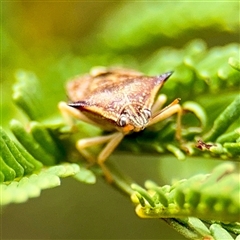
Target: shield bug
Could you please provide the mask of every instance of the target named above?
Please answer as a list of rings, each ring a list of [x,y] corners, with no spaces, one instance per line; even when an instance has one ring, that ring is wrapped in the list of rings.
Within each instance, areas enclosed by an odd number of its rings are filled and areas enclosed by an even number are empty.
[[[174,114],[178,114],[176,136],[180,139],[180,128],[181,106],[178,104],[180,99],[176,99],[170,104],[164,108],[162,107],[166,101],[166,95],[158,95],[159,90],[170,76],[173,72],[169,72],[156,76],[147,76],[137,71],[128,69],[116,68],[110,68],[98,67],[91,70],[89,74],[77,77],[67,83],[67,94],[70,100],[68,104],[64,102],[59,102],[59,107],[63,114],[74,117],[85,122],[98,126],[103,129],[110,132],[108,135],[94,137],[92,138],[81,139],[77,142],[76,146],[79,152],[87,159],[91,162],[97,162],[103,169],[107,178],[112,179],[104,164],[105,161],[121,141],[125,135],[143,130],[147,127],[169,117]],[[93,157],[86,148],[99,144],[105,144],[105,147],[102,149],[97,157]]]

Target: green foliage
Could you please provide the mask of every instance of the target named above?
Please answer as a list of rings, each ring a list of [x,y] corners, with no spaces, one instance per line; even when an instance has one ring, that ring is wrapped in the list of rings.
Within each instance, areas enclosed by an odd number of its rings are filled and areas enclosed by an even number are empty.
[[[10,124],[11,129],[19,143],[13,142],[1,128],[1,147],[2,151],[1,164],[1,189],[3,196],[1,204],[17,203],[24,202],[29,198],[39,196],[41,189],[49,188],[60,185],[59,177],[74,176],[78,180],[87,183],[95,183],[96,178],[92,171],[83,168],[80,172],[77,165],[56,165],[71,158],[70,152],[72,148],[63,139],[68,139],[70,143],[75,141],[75,132],[68,128],[62,120],[42,120],[45,111],[36,111],[36,106],[41,106],[41,88],[33,73],[22,72],[17,75],[18,81],[14,88],[13,100],[27,115],[30,120],[40,119],[40,121],[29,121],[27,129],[17,120],[12,120]],[[234,222],[239,221],[240,206],[237,200],[239,196],[239,175],[233,172],[233,165],[219,166],[211,175],[196,175],[187,180],[181,180],[171,186],[160,187],[150,181],[145,184],[150,191],[156,191],[153,196],[137,185],[133,185],[133,189],[138,191],[139,205],[136,210],[138,215],[142,217],[167,218],[168,223],[185,236],[192,237],[209,235],[213,237],[219,234],[218,240],[225,234],[229,234],[219,221],[226,222]],[[176,130],[175,121],[168,120],[146,131],[137,138],[139,145],[134,147],[139,151],[143,151],[167,153],[171,152],[180,160],[186,159],[188,155],[230,159],[239,161],[239,128],[227,132],[228,128],[234,127],[239,115],[239,95],[219,115],[215,120],[210,118],[211,128],[207,122],[206,109],[194,101],[187,101],[182,104],[184,112],[191,112],[199,126],[192,126],[193,122],[186,119],[186,123],[182,132],[185,142],[174,142],[174,134]],[[133,192],[129,190],[130,182],[125,182],[122,177],[117,177],[111,167],[109,168],[114,177],[115,186],[128,194]],[[198,226],[204,223],[197,219],[190,227],[194,217],[199,218],[209,225],[206,231],[201,232]],[[184,64],[179,68],[175,66],[180,72],[177,76],[181,76],[184,71],[189,71],[189,65]],[[121,146],[126,149],[131,149],[133,145],[131,136],[124,142],[128,147]],[[175,76],[171,87],[171,91],[177,91],[178,81]],[[232,74],[227,74],[229,79],[236,79],[237,70],[233,70]],[[192,87],[194,81],[189,78],[185,87]],[[208,92],[212,92],[211,85],[205,85],[205,90],[208,86]],[[200,70],[196,66],[192,77]],[[216,82],[220,85],[223,80],[219,78]],[[236,85],[236,80],[233,80],[231,86]],[[217,221],[218,224],[211,224],[212,220]],[[205,142],[197,141],[201,137]],[[211,69],[209,75],[214,76]],[[34,92],[30,90],[34,84]],[[214,67],[213,72],[220,68]],[[76,161],[81,161],[80,156]],[[191,98],[187,95],[186,100]],[[195,40],[195,44],[200,42]],[[236,229],[238,225],[233,225]],[[201,93],[197,92],[194,96]],[[188,220],[184,220],[187,216]]]
[[[2,128],[1,129],[1,154],[2,152],[1,159],[1,182],[5,182],[12,181],[16,178],[22,177],[26,174],[29,174],[42,168],[42,163],[38,161],[31,155],[21,146],[10,139]]]
[[[137,4],[134,2],[130,2],[126,4],[116,12],[114,12],[108,17],[106,22],[104,22],[100,36],[109,46],[115,49],[124,51],[143,50],[147,46],[148,48],[151,41],[157,44],[157,40],[164,43],[168,41],[176,41],[181,42],[187,39],[202,35],[207,34],[213,34],[221,31],[226,33],[236,32],[239,24],[238,13],[238,2],[233,2],[229,3],[225,2],[213,1],[204,4],[200,2],[190,2],[183,4],[180,2],[164,2],[164,3],[156,1],[150,4],[147,2],[141,2]]]
[[[14,69],[16,81],[13,87],[13,103],[22,110],[26,118],[24,123],[18,114],[10,122],[10,129],[0,131],[1,138],[0,177],[1,205],[24,202],[31,198],[40,196],[41,190],[60,185],[60,177],[73,176],[76,180],[89,184],[94,184],[98,176],[104,175],[98,166],[86,167],[86,162],[75,149],[75,143],[79,138],[98,134],[102,131],[78,122],[75,128],[71,128],[62,118],[57,109],[57,102],[66,99],[63,86],[67,78],[86,71],[94,65],[121,65],[137,69],[148,75],[157,75],[173,69],[174,73],[161,91],[167,96],[169,102],[179,97],[183,108],[182,135],[181,141],[175,140],[176,120],[172,117],[147,129],[139,134],[127,136],[119,146],[119,150],[140,153],[157,154],[157,156],[172,155],[186,164],[189,156],[193,159],[204,159],[207,166],[209,159],[227,162],[218,166],[209,174],[198,174],[186,179],[178,179],[168,185],[160,186],[149,179],[145,184],[144,189],[108,162],[107,166],[113,177],[112,185],[125,194],[132,197],[132,201],[137,204],[136,213],[142,218],[160,218],[185,237],[191,239],[235,239],[240,233],[239,216],[240,212],[239,197],[240,178],[238,169],[240,158],[240,130],[239,126],[240,106],[239,90],[240,68],[239,52],[240,45],[236,42],[239,36],[239,19],[238,15],[239,3],[210,1],[206,5],[200,2],[159,2],[124,2],[103,20],[97,29],[91,31],[90,35],[75,46],[77,53],[73,54],[67,47],[69,42],[57,49],[67,49],[62,56],[58,53],[58,57],[31,64],[32,72]],[[14,45],[12,50],[22,56],[13,63],[22,68],[18,61],[29,63],[30,59],[23,55],[23,51]],[[13,40],[4,30],[6,42],[11,45]],[[17,141],[7,134],[8,130],[12,132]],[[3,115],[10,109],[3,106]],[[6,60],[8,53],[4,51],[3,56]]]
[[[30,198],[39,197],[42,190],[52,188],[60,185],[60,177],[68,177],[74,175],[80,171],[79,165],[75,164],[66,163],[64,164],[47,168],[43,168],[39,171],[28,176],[22,177],[23,178],[13,180],[0,185],[0,190],[2,195],[0,205],[6,205],[12,203],[21,203],[25,202]]]
[[[44,116],[44,109],[43,111],[44,104],[42,104],[44,97],[42,93],[42,90],[40,86],[40,83],[34,74],[29,72],[21,71],[19,70],[16,74],[16,83],[13,87],[14,92],[13,97],[15,104],[23,110],[31,120],[36,120]]]
[[[239,182],[240,176],[233,164],[225,163],[215,168],[211,174],[202,174],[196,175],[188,179],[183,179],[172,185],[159,186],[150,180],[145,183],[147,190],[135,184],[131,184],[135,192],[132,196],[132,200],[137,204],[136,211],[137,215],[142,218],[164,218],[178,231],[188,238],[199,239],[213,237],[209,239],[233,239],[230,233],[236,237],[240,232],[239,225],[240,217],[239,188]],[[232,226],[235,230],[226,228],[229,224],[222,225],[220,221],[227,222],[233,222]]]
[[[238,58],[239,50],[239,44],[231,44],[224,46],[220,46],[207,49],[206,43],[201,40],[197,39],[188,43],[183,49],[163,48],[153,54],[146,62],[144,66],[151,74],[155,74],[173,69],[174,69],[174,72],[171,83],[167,84],[163,91],[167,93],[168,96],[173,97],[179,94],[182,99],[191,98],[196,98],[200,95],[208,93],[213,94],[220,91],[220,92],[227,88],[233,89],[239,85],[239,72],[234,70],[232,67],[226,64],[232,56]],[[186,91],[186,87],[191,87],[191,91]]]
[[[161,187],[150,181],[146,182],[145,185],[149,192],[148,192],[137,185],[133,183],[132,188],[139,193],[135,195],[139,198],[139,204],[136,209],[137,214],[141,217],[146,218],[163,218],[196,217],[208,221],[213,219],[221,221],[227,221],[229,222],[240,221],[239,216],[240,211],[239,196],[239,173],[237,173],[233,164],[225,163],[215,168],[211,174],[202,174],[196,175],[188,179],[184,179],[175,183],[171,186],[167,185]]]
[[[208,134],[204,137],[205,141],[215,141],[220,136],[224,133],[225,133],[228,128],[236,121],[238,121],[238,118],[240,114],[240,108],[239,110],[240,100],[240,96],[237,96],[237,97],[221,114],[214,122],[213,128],[211,130]],[[237,138],[233,139],[236,140],[237,140]]]

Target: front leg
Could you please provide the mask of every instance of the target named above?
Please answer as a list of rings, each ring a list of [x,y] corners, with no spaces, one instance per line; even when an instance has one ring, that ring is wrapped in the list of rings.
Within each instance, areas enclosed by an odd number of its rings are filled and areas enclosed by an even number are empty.
[[[176,114],[177,114],[177,123],[176,138],[180,140],[181,138],[181,125],[182,109],[181,105],[179,103],[180,99],[175,99],[174,101],[164,108],[156,112],[156,108],[154,114],[148,125],[149,126],[161,121],[168,118],[173,115]]]
[[[81,139],[77,141],[76,147],[81,154],[91,163],[97,162],[98,163],[101,165],[114,150],[120,142],[122,139],[124,135],[120,132],[116,132],[105,136],[100,136],[89,138]],[[107,143],[105,147],[102,149],[97,158],[92,156],[86,148],[98,145],[106,143]]]
[[[109,135],[104,136],[100,136],[91,138],[81,139],[77,141],[76,147],[81,154],[92,164],[96,162],[99,164],[103,171],[105,175],[107,180],[110,182],[112,181],[111,173],[109,171],[106,167],[104,163],[109,156],[114,150],[124,137],[124,134],[120,132],[116,132]],[[98,158],[94,158],[86,148],[105,143],[107,143],[103,149],[102,149],[97,157]]]

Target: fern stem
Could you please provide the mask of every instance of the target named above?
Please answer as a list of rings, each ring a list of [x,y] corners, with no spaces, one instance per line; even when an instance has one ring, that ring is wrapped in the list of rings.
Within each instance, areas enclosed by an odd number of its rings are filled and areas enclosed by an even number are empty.
[[[201,239],[201,235],[197,233],[191,229],[188,228],[185,223],[182,223],[179,219],[169,218],[163,218],[165,219],[161,219],[164,221],[182,235],[186,237],[188,239]]]

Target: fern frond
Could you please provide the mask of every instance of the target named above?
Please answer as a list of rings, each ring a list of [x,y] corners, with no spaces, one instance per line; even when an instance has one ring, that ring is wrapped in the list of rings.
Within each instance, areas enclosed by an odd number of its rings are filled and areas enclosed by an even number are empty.
[[[238,234],[240,217],[239,188],[240,182],[240,176],[233,164],[225,163],[215,168],[211,174],[204,174],[196,175],[188,179],[184,179],[177,182],[170,186],[168,185],[160,187],[155,183],[151,181],[147,181],[145,184],[146,190],[136,184],[132,184],[132,188],[136,191],[132,198],[133,201],[138,204],[136,208],[137,215],[142,218],[163,218],[167,221],[177,224],[176,228],[180,227],[176,222],[181,222],[181,226],[186,230],[195,228],[194,233],[199,225],[197,218],[204,220],[204,223],[210,226],[209,230],[204,230],[201,234],[214,236],[218,232],[221,236],[229,234],[224,228],[228,226],[233,226],[231,232],[234,234]],[[216,220],[217,225],[210,225]],[[230,224],[223,225],[227,222],[232,223]],[[224,239],[219,237],[218,237],[215,239]],[[191,221],[195,218],[194,222]]]
[[[60,160],[56,157],[60,155],[59,152],[56,156],[49,153],[49,148],[56,150],[57,149],[56,145],[50,135],[44,128],[45,127],[40,127],[42,135],[43,133],[47,136],[48,146],[46,149],[46,144],[45,140],[41,138],[41,135],[39,135],[36,140],[30,129],[30,132],[27,132],[23,125],[18,121],[16,120],[12,120],[10,124],[11,129],[14,134],[18,140],[31,155],[35,158],[40,161],[45,165],[47,166],[56,164],[56,163]],[[35,126],[34,124],[31,126]],[[55,147],[50,147],[53,146]]]
[[[60,178],[66,177],[74,175],[80,171],[79,165],[75,164],[66,163],[64,164],[47,168],[43,168],[40,172],[23,177],[19,181],[15,180],[8,184],[0,184],[1,198],[0,205],[4,205],[12,203],[22,203],[26,201],[30,198],[39,197],[42,190],[52,188],[60,185]]]
[[[176,49],[168,47],[162,48],[151,56],[143,65],[143,69],[152,75],[155,75],[165,71],[174,70],[174,74],[172,75],[171,80],[166,84],[162,90],[162,92],[166,93],[169,98],[173,98],[177,95],[185,100],[189,99],[193,100],[197,99],[199,95],[203,96],[208,94],[224,92],[226,88],[231,89],[236,91],[239,86],[239,72],[228,64],[229,59],[238,58],[240,45],[236,43],[234,43],[224,46],[215,47],[208,49],[205,42],[200,39],[195,39],[185,45],[184,49]]]
[[[145,185],[149,192],[135,184],[131,185],[135,191],[137,191],[137,197],[140,199],[139,204],[136,209],[137,214],[141,217],[146,218],[173,218],[190,217],[188,216],[196,217],[207,220],[213,220],[228,221],[232,222],[236,221],[240,221],[240,214],[239,191],[240,177],[233,164],[226,163],[228,164],[223,164],[215,168],[211,174],[203,175],[203,174],[194,176],[188,179],[179,181],[171,186],[165,186],[161,187],[152,182],[148,181]]]
[[[58,148],[45,127],[37,122],[32,122],[33,129],[37,127],[32,137],[32,130],[28,133],[19,122],[13,121],[13,130],[21,144],[17,143],[9,138],[3,129],[0,127],[1,140],[0,145],[2,154],[0,158],[0,184],[1,200],[0,205],[6,205],[12,203],[21,203],[27,201],[29,198],[38,197],[43,189],[51,188],[60,185],[60,178],[71,176],[73,176],[79,181],[90,184],[95,183],[96,179],[95,175],[91,171],[84,168],[80,168],[78,164],[70,163],[63,163],[59,165],[48,167],[45,165],[53,164],[53,162],[49,162],[49,158],[51,161],[59,160],[60,153]],[[37,140],[34,137],[35,133],[39,133]],[[47,146],[41,143],[47,141],[48,146]],[[42,136],[46,137],[46,139],[41,137]],[[36,155],[39,158],[35,158]]]

